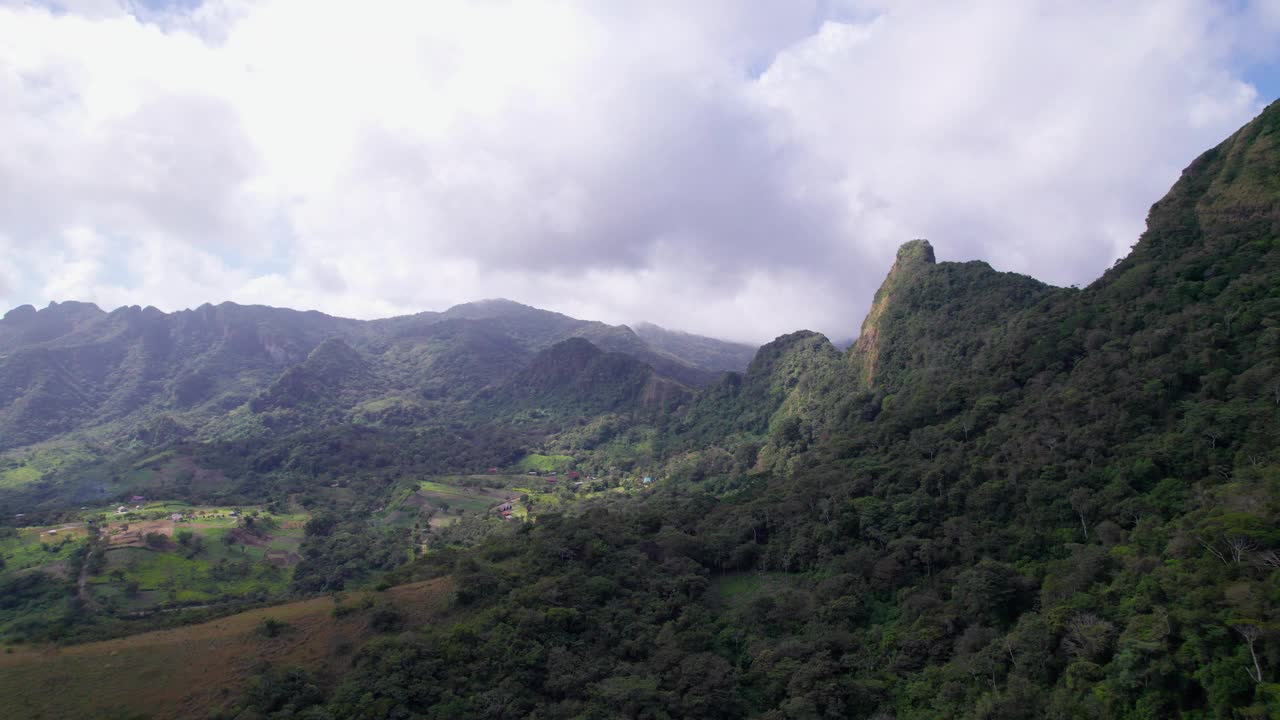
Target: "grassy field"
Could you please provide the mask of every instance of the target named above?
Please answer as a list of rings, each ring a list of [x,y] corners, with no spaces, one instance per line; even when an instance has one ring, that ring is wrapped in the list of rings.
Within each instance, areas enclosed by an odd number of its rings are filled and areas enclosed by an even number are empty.
[[[363,415],[374,415],[393,408],[410,406],[414,405],[413,401],[400,397],[388,397],[369,401],[360,404],[353,408],[352,415],[358,419]]]
[[[126,612],[145,610],[158,604],[205,602],[230,598],[258,597],[267,598],[284,594],[291,576],[291,567],[286,567],[267,561],[260,552],[251,554],[245,546],[227,547],[219,543],[209,543],[199,556],[188,558],[173,552],[159,552],[141,548],[122,548],[109,551],[107,568],[103,573],[90,578],[89,587],[94,596]],[[228,572],[219,575],[219,563],[223,563]]]
[[[67,560],[89,535],[88,520],[97,521],[108,566],[88,579],[92,594],[129,610],[140,610],[154,603],[162,591],[173,602],[207,601],[221,596],[274,595],[284,591],[298,557],[308,515],[300,513],[272,514],[255,507],[240,508],[199,506],[170,502],[155,502],[120,515],[110,508],[85,509],[79,521],[48,526],[0,530],[0,555],[5,573],[54,568]],[[160,534],[167,540],[153,547],[145,541],[148,534]],[[242,527],[243,518],[255,516],[255,530]],[[133,583],[136,587],[126,599],[123,591]],[[169,520],[172,514],[183,514],[183,522]],[[190,539],[179,542],[184,533],[190,533]]]
[[[546,455],[534,453],[524,457],[517,465],[522,471],[537,471],[542,472],[567,470],[573,463],[573,457],[566,455]]]
[[[623,494],[644,488],[637,478],[624,486],[612,485],[604,480],[574,479],[566,474],[555,477],[521,474],[491,474],[439,476],[423,484],[424,488],[442,492],[463,493],[477,489],[488,492],[498,498],[527,496],[527,502],[515,501],[512,515],[524,520],[532,514],[561,507],[569,498],[584,499],[612,494]]]
[[[284,594],[296,566],[307,516],[300,514],[266,514],[255,508],[243,510],[232,516],[233,509],[221,507],[196,507],[175,503],[154,503],[125,517],[154,518],[123,520],[106,525],[101,532],[106,541],[106,567],[88,579],[91,595],[118,612],[138,612],[166,604],[190,604],[232,599],[266,599]],[[145,542],[146,535],[159,533],[167,538],[161,545]],[[242,525],[246,513],[257,513],[253,530]],[[182,513],[186,519],[176,523],[167,519],[171,513]]]
[[[268,514],[282,522],[306,521],[310,516],[302,513],[269,513],[265,508],[258,506],[232,506],[194,505],[188,502],[165,500],[152,500],[139,503],[129,502],[115,502],[104,505],[84,508],[77,513],[79,520],[84,521],[95,519],[112,523],[143,519],[161,519],[175,513],[196,517],[200,523],[221,523],[228,525],[236,524],[239,515]],[[122,506],[128,510],[123,514],[117,514],[116,509]]]
[[[494,507],[510,494],[504,490],[491,490],[453,486],[433,481],[423,481],[419,487],[418,495],[429,500],[436,507],[448,507],[452,509],[463,509],[472,513],[482,513]]]
[[[14,487],[35,482],[42,477],[42,473],[34,467],[28,465],[24,465],[19,467],[13,468],[0,473],[0,487]]]
[[[206,623],[63,648],[20,648],[9,654],[0,654],[0,692],[6,717],[41,719],[99,718],[126,714],[154,718],[204,717],[238,697],[257,664],[265,662],[281,666],[295,665],[307,668],[331,683],[350,665],[351,658],[373,635],[368,626],[368,611],[358,611],[337,619],[333,616],[334,600],[324,597],[250,611]],[[408,627],[424,625],[445,611],[451,589],[448,577],[367,594],[373,604],[387,603],[403,613]],[[268,638],[258,630],[268,617],[289,626],[278,637]],[[344,604],[358,606],[365,595],[353,594]]]
[[[49,534],[49,528],[22,528],[0,537],[0,558],[3,558],[5,571],[13,572],[42,567],[65,561],[87,534],[83,527],[75,528],[67,528],[63,526],[51,526],[56,530],[55,534]]]
[[[496,508],[510,498],[514,503],[513,514],[523,518],[524,509],[518,499],[520,493],[506,486],[511,479],[519,479],[524,476],[485,475],[462,475],[437,476],[402,486],[379,515],[379,521],[386,526],[408,530],[417,552],[426,552],[433,539],[446,528],[453,527],[465,518],[487,518],[497,520]]]
[[[47,475],[61,469],[90,462],[94,457],[80,446],[65,443],[43,445],[17,452],[7,454],[0,458],[0,488],[15,488],[38,481]]]

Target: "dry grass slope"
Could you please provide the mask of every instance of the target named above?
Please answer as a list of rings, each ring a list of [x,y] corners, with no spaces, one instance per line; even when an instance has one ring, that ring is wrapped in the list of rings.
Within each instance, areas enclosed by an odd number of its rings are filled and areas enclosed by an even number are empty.
[[[197,625],[62,648],[20,650],[10,655],[0,655],[0,693],[7,716],[40,719],[100,718],[120,714],[141,715],[155,719],[203,717],[238,697],[257,663],[304,666],[324,679],[335,679],[348,667],[353,653],[372,636],[363,613],[357,612],[340,619],[332,617],[333,600],[323,597],[246,612]],[[448,577],[396,587],[379,594],[401,611],[410,625],[425,624],[446,608],[451,588]],[[289,630],[274,638],[267,638],[257,631],[267,617],[288,624]],[[345,603],[354,604],[359,598],[355,593]]]

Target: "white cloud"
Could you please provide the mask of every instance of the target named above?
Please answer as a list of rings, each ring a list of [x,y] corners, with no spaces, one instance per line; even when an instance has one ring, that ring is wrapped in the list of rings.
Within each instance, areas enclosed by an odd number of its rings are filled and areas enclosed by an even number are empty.
[[[1056,3],[986,0],[964,3],[692,3],[334,2],[212,0],[195,8],[148,11],[108,2],[0,6],[0,235],[19,248],[0,260],[0,304],[85,298],[174,309],[229,298],[369,317],[431,308],[498,295],[611,322],[643,319],[704,333],[759,340],[803,326],[851,336],[900,241],[927,235],[944,259],[980,259],[1060,284],[1092,280],[1136,239],[1147,208],[1195,155],[1248,119],[1261,105],[1236,68],[1277,57],[1274,3],[1228,5],[1196,0]]]

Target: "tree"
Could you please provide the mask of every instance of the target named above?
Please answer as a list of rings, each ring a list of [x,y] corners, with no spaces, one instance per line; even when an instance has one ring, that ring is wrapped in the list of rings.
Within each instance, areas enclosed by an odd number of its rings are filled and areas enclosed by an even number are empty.
[[[1262,629],[1259,624],[1249,621],[1242,621],[1234,626],[1235,630],[1246,643],[1252,660],[1252,668],[1246,667],[1246,672],[1253,681],[1258,684],[1262,684],[1262,668],[1258,656],[1256,646],[1262,635]]]
[[[1026,600],[1025,593],[1026,582],[1012,566],[985,559],[973,568],[962,572],[955,582],[953,593],[965,617],[973,622],[990,622],[1002,624],[1010,621],[1018,615]]]
[[[1066,635],[1063,640],[1063,645],[1069,654],[1080,660],[1093,663],[1101,663],[1110,652],[1115,629],[1113,625],[1091,613],[1081,613],[1068,622]]]
[[[1090,490],[1083,487],[1077,487],[1070,492],[1068,498],[1071,506],[1079,517],[1085,540],[1089,537],[1088,517],[1096,510],[1096,503]]]

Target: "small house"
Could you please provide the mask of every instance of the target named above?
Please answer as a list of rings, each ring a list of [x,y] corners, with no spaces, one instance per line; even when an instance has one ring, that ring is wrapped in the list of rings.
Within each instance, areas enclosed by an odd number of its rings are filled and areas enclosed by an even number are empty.
[[[487,473],[490,474],[497,474],[498,472],[498,468],[494,467],[492,467],[487,469]]]
[[[509,514],[513,507],[513,502],[507,501],[497,507],[498,512],[505,513]]]
[[[548,478],[546,481],[547,483],[552,485],[557,484],[557,480],[554,478]]]
[[[116,514],[124,514],[130,511],[126,506],[119,506],[116,510]]]
[[[649,484],[653,482],[653,478],[649,476],[645,476],[642,480],[643,484]]]
[[[537,476],[539,471],[533,470],[529,471],[528,471],[527,475],[533,476]]]
[[[145,496],[137,495],[131,497],[131,501],[135,503],[141,503],[146,501]]]
[[[176,523],[183,521],[183,515],[179,513],[174,513],[170,515],[170,520]]]

